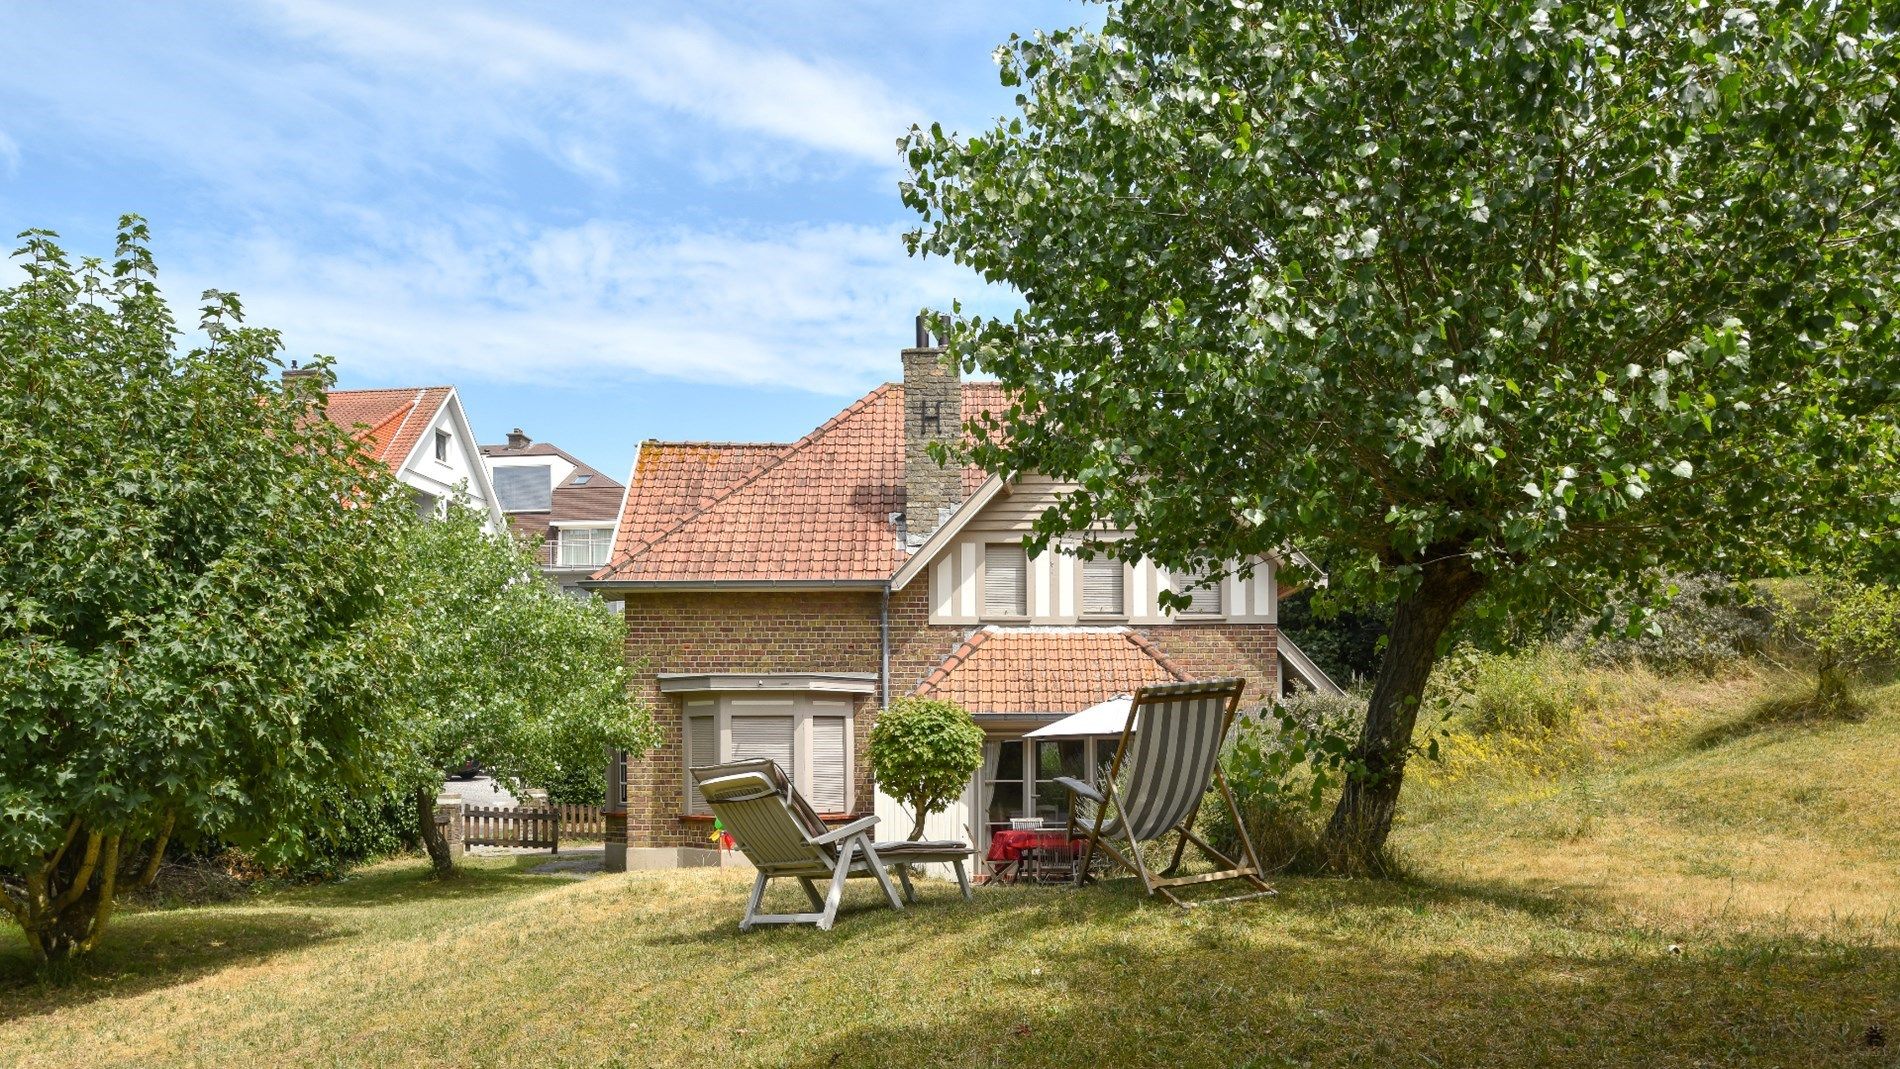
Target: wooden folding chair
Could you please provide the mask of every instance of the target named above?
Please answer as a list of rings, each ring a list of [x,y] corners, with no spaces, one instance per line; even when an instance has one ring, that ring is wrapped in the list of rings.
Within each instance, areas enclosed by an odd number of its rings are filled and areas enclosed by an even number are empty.
[[[1245,681],[1237,678],[1144,687],[1136,692],[1107,779],[1099,789],[1069,776],[1054,780],[1071,792],[1069,834],[1086,838],[1074,877],[1078,886],[1090,881],[1090,864],[1096,848],[1139,877],[1149,895],[1159,893],[1179,907],[1268,896],[1277,893],[1262,877],[1262,869],[1234,798],[1219,768],[1220,749],[1237,710]],[[1195,833],[1191,828],[1210,783],[1218,786],[1239,836],[1246,863],[1227,857]],[[1256,890],[1223,898],[1186,902],[1172,888],[1232,879],[1247,881]],[[1141,844],[1160,839],[1171,831],[1179,836],[1170,865],[1158,876],[1151,874],[1142,857]],[[1176,876],[1189,841],[1224,868],[1204,874]]]

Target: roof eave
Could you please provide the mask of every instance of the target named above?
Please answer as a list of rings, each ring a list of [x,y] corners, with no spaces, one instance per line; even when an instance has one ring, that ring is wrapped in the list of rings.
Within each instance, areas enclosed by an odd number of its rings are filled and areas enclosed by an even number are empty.
[[[632,591],[645,590],[661,591],[812,590],[833,590],[842,589],[875,592],[885,589],[888,581],[881,579],[810,579],[788,580],[748,579],[724,580],[700,579],[658,580],[644,579],[590,579],[577,584],[583,589],[607,591],[612,590]]]

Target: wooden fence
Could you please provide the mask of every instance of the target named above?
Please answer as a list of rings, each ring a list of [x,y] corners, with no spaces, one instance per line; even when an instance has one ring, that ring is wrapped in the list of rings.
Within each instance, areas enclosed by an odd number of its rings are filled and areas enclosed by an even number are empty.
[[[558,853],[560,840],[605,838],[605,821],[600,807],[569,804],[546,804],[538,807],[497,807],[467,806],[463,812],[464,846],[496,846],[550,849]]]
[[[469,846],[496,846],[551,849],[558,854],[560,831],[559,812],[550,808],[491,807],[469,806],[464,811],[464,845]]]
[[[557,804],[553,806],[559,813],[561,835],[572,838],[604,838],[606,830],[602,807],[573,804]]]

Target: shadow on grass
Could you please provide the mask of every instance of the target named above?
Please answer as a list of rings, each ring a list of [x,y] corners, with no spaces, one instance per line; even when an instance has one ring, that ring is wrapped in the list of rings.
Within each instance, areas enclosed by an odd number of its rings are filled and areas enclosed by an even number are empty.
[[[1705,751],[1758,734],[1804,729],[1817,730],[1863,723],[1876,713],[1875,707],[1859,697],[1848,697],[1832,702],[1822,700],[1811,691],[1784,691],[1756,701],[1740,718],[1715,725],[1695,735],[1690,741],[1691,750]]]
[[[1275,923],[1271,906],[1193,912],[1186,939],[1161,944],[1110,934],[1089,942],[1000,944],[1023,968],[996,977],[959,1012],[943,1012],[928,998],[849,1021],[821,1037],[776,1053],[773,1063],[805,1067],[971,1065],[1207,1065],[1263,1067],[1322,1065],[1784,1065],[1893,1066],[1892,1050],[1875,1044],[1900,1026],[1900,948],[1788,937],[1737,937],[1679,955],[1629,939],[1571,949],[1558,932],[1518,943],[1462,945],[1452,921],[1442,939],[1395,940],[1359,911],[1356,923],[1320,935],[1301,929],[1254,938],[1249,926]],[[1516,908],[1520,896],[1463,888],[1363,888],[1348,880],[1289,888],[1290,896],[1403,905],[1470,896]]]
[[[38,968],[24,937],[14,928],[0,929],[0,1023],[111,997],[126,997],[185,983],[222,969],[257,963],[281,954],[356,934],[364,925],[345,911],[403,909],[531,894],[572,881],[526,872],[547,858],[533,855],[471,862],[448,880],[435,879],[424,860],[398,859],[368,866],[339,879],[319,884],[271,888],[227,903],[170,909],[121,906],[96,951],[72,962]]]
[[[558,876],[532,873],[528,870],[549,860],[548,856],[536,854],[472,860],[460,863],[454,876],[444,879],[436,878],[425,859],[402,858],[359,868],[336,880],[285,888],[269,894],[273,901],[317,908],[356,908],[394,904],[471,900],[508,895],[528,894],[573,882]]]
[[[95,953],[39,971],[24,938],[13,930],[0,937],[0,1023],[104,999],[126,997],[184,983],[225,968],[256,963],[284,952],[347,936],[353,929],[315,916],[248,909],[241,905],[131,914],[115,919]]]

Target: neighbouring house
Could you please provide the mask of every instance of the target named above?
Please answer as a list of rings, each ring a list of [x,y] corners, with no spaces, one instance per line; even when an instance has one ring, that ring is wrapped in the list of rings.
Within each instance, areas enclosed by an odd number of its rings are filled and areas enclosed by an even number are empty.
[[[488,530],[501,530],[503,520],[489,476],[456,389],[450,385],[414,388],[335,390],[328,392],[326,414],[331,421],[350,430],[372,456],[387,466],[412,493],[418,513],[433,516],[459,495],[467,505],[486,515]],[[286,379],[315,372],[293,365],[284,372]]]
[[[752,757],[774,757],[829,820],[873,809],[898,829],[909,819],[869,781],[865,747],[878,709],[911,694],[948,698],[970,709],[988,736],[983,765],[957,805],[929,820],[930,838],[976,838],[979,849],[1013,818],[1066,819],[1066,798],[1054,777],[1096,778],[1112,756],[1110,742],[1024,739],[1023,732],[1144,684],[1231,675],[1245,676],[1252,705],[1278,696],[1290,678],[1336,690],[1278,631],[1279,562],[1258,558],[1247,575],[1231,567],[1206,587],[1148,561],[1088,560],[1061,548],[1027,557],[1021,537],[1063,486],[1033,475],[1009,483],[973,469],[941,468],[929,457],[929,444],[958,437],[963,420],[1005,404],[997,384],[961,381],[920,328],[917,345],[902,352],[903,380],[878,387],[793,444],[645,441],[630,476],[612,558],[585,586],[624,600],[630,634],[626,653],[662,733],[659,745],[638,760],[618,759],[609,778],[609,865],[638,867],[721,863],[710,843],[712,816],[685,774],[688,766]],[[1168,586],[1193,591],[1193,606],[1173,616],[1159,611],[1156,594]]]
[[[535,442],[516,427],[502,444],[481,446],[502,512],[517,535],[538,540],[541,565],[550,578],[567,591],[580,593],[579,583],[608,562],[625,491],[623,485],[550,443]]]

